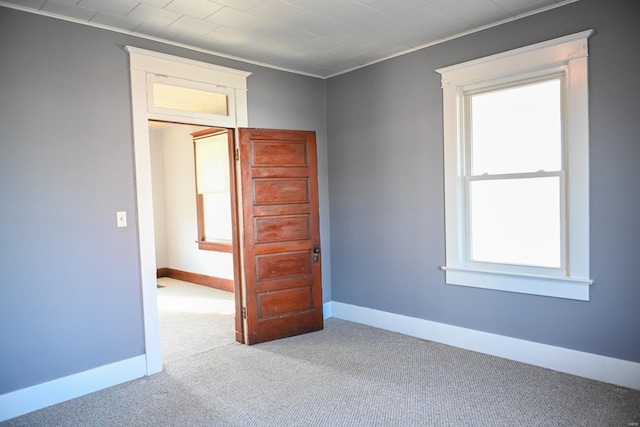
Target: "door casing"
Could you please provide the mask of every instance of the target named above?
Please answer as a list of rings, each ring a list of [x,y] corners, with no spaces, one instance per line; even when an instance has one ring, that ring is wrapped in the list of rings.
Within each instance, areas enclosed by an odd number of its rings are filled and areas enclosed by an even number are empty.
[[[246,79],[250,73],[137,48],[126,45],[125,50],[129,53],[130,67],[136,191],[138,238],[140,257],[140,279],[142,291],[145,354],[146,358],[146,375],[162,372],[162,357],[160,339],[157,299],[154,226],[151,175],[150,146],[148,128],[148,120],[155,120],[218,127],[227,127],[228,123],[219,123],[214,116],[211,120],[148,112],[147,102],[147,75],[167,76],[232,88],[235,99],[235,128],[248,126],[248,115],[246,85]]]

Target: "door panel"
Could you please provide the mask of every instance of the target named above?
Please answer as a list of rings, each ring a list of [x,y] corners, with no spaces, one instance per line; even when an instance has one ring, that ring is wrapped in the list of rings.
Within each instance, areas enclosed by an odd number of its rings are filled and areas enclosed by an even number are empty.
[[[256,179],[253,181],[254,189],[254,205],[275,205],[301,203],[309,203],[309,182],[308,178],[298,178],[292,179],[277,178],[273,179]]]
[[[244,301],[246,309],[245,331],[244,338],[248,345],[323,329],[321,263],[318,203],[316,141],[314,132],[253,129],[240,129],[240,161],[243,208],[243,231]]]
[[[257,282],[268,281],[275,279],[281,279],[307,276],[311,270],[310,255],[308,251],[300,251],[296,252],[290,252],[262,255],[256,257]]]
[[[255,243],[279,242],[286,241],[311,239],[310,218],[310,214],[304,215],[291,215],[271,216],[259,217],[254,219]]]

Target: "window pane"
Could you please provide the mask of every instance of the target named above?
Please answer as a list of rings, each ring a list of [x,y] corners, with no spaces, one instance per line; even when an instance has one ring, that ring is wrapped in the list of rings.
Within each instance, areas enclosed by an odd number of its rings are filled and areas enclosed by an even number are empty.
[[[227,133],[220,134],[200,139],[195,141],[196,163],[196,171],[197,189],[199,194],[218,192],[230,192],[228,140]]]
[[[230,193],[226,193],[213,193],[203,194],[204,223],[205,231],[205,241],[224,240],[232,240],[231,204]]]
[[[220,93],[158,83],[153,83],[153,103],[155,107],[183,111],[228,116],[227,95]]]
[[[479,94],[471,96],[471,123],[472,175],[480,175],[485,173],[494,174],[561,170],[561,100],[560,79],[540,83]]]
[[[476,261],[557,268],[561,267],[561,244],[560,177],[543,177],[537,178],[498,180],[481,180],[472,182],[470,188],[471,260]]]

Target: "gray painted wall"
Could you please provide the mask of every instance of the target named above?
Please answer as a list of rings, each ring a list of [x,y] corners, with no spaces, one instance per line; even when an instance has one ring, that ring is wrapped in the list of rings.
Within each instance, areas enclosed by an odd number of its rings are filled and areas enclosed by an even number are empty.
[[[132,132],[127,57],[122,48],[126,44],[254,72],[249,78],[249,122],[252,127],[309,129],[318,132],[324,284],[323,298],[638,362],[640,358],[640,280],[638,212],[640,208],[638,165],[640,161],[640,91],[637,78],[640,5],[634,0],[582,0],[576,3],[323,81],[251,65],[0,7],[0,249],[0,394],[143,354],[142,318],[136,235]],[[590,303],[444,285],[440,264],[444,263],[441,90],[436,68],[587,29],[598,31],[590,40],[591,146],[591,254],[594,285]],[[127,210],[130,226],[122,230],[115,227],[115,210]],[[329,200],[331,204],[331,267],[329,263]]]
[[[606,2],[598,0],[585,0],[454,40],[330,79],[327,85],[332,249],[332,300],[453,325],[633,361],[640,362],[640,226],[640,174],[640,88],[639,79],[640,3],[634,0]],[[594,281],[590,303],[505,292],[445,285],[443,272],[439,270],[445,259],[444,239],[442,98],[438,68],[592,28],[597,32],[590,40],[590,118],[591,274]]]
[[[322,227],[323,239],[328,254],[329,226],[325,92],[325,81],[263,68],[102,30],[0,7],[0,224],[0,394],[13,391],[139,355],[144,352],[135,202],[134,169],[128,62],[125,44],[254,72],[249,78],[249,124],[253,127],[311,129],[318,133]],[[115,227],[115,211],[128,211],[129,228]],[[329,269],[324,272],[325,301],[331,299]]]

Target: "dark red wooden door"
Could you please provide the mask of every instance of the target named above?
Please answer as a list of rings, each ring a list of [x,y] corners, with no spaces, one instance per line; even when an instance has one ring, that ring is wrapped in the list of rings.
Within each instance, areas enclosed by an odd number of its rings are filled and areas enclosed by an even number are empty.
[[[247,345],[320,330],[323,326],[321,262],[319,225],[316,138],[314,132],[255,129],[240,129],[240,159],[243,217],[243,258],[245,330],[244,338]]]

